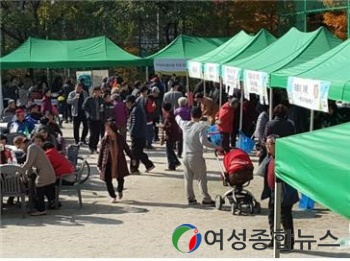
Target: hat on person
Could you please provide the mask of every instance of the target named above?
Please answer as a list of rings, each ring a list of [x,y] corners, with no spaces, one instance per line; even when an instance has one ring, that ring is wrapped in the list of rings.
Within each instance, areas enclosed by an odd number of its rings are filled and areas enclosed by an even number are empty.
[[[17,109],[16,112],[16,114],[25,114],[25,111],[22,109]]]
[[[132,95],[128,95],[125,100],[125,102],[129,102],[134,103],[136,102],[136,97]]]
[[[232,105],[236,103],[239,103],[239,100],[237,98],[233,97],[231,99],[230,97],[230,102]]]
[[[152,87],[151,92],[154,93],[152,92],[159,93],[160,93],[160,91],[158,87]]]
[[[9,99],[8,102],[8,104],[13,103],[15,103],[15,100],[11,99]]]

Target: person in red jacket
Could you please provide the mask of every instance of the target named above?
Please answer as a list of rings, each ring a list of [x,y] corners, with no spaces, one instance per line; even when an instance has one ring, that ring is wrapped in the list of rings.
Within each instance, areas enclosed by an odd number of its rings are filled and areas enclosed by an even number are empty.
[[[58,152],[53,143],[49,142],[44,142],[43,146],[42,147],[45,152],[45,153],[52,165],[54,169],[57,178],[58,178],[64,174],[73,174],[74,172],[74,168],[67,158],[62,154]],[[64,177],[62,181],[63,186],[64,185],[73,185],[75,180],[75,176],[71,175],[67,175],[69,176]],[[56,184],[58,181],[57,179]]]
[[[222,145],[221,145],[224,150],[228,150],[230,146],[230,135],[233,130],[233,126],[235,111],[238,108],[239,104],[239,100],[236,98],[232,98],[227,102],[220,108],[218,117],[218,121],[217,125],[222,137]]]

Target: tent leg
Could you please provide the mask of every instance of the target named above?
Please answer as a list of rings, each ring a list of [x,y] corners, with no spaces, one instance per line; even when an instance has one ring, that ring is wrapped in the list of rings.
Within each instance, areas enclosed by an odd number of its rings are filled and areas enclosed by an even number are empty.
[[[314,112],[315,111],[311,110],[310,115],[310,132],[313,131],[314,127]]]
[[[243,82],[240,82],[241,95],[240,98],[240,115],[239,126],[239,130],[242,131],[243,123],[243,107],[244,97],[244,93]]]
[[[273,90],[270,86],[270,90],[269,105],[269,120],[271,121],[273,118]]]
[[[190,91],[189,88],[189,75],[187,70],[186,75],[186,86],[187,96],[188,96]]]
[[[220,90],[219,105],[220,109],[222,105],[222,90],[223,86],[222,77],[219,77],[220,85]]]
[[[0,112],[2,112],[4,108],[4,107],[3,100],[4,102],[3,95],[3,91],[2,91],[4,87],[2,84],[1,73],[0,75],[0,86],[1,84],[0,93]]]
[[[275,193],[274,212],[274,228],[273,232],[278,234],[280,231],[281,233],[281,199],[282,193],[281,195],[282,186],[281,182],[277,182],[277,179],[275,182]],[[273,241],[274,245],[273,252],[273,257],[275,258],[279,258],[280,256],[280,252],[279,241],[276,241],[275,238],[276,238],[274,234],[273,235]]]
[[[206,96],[206,82],[204,78],[204,74],[203,76],[203,82],[204,94],[202,95]]]
[[[149,80],[149,70],[148,66],[146,66],[145,71],[146,76],[145,74],[146,78],[145,76],[147,83]]]

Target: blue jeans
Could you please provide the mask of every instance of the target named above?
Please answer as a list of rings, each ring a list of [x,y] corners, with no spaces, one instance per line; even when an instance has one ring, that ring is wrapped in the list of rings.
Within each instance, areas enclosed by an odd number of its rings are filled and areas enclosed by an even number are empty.
[[[175,169],[177,164],[179,164],[180,163],[174,151],[174,142],[172,141],[166,141],[166,152],[168,164],[168,168],[171,169]]]
[[[148,124],[150,125],[147,125],[146,143],[146,146],[151,146],[154,138],[154,125],[152,124]]]

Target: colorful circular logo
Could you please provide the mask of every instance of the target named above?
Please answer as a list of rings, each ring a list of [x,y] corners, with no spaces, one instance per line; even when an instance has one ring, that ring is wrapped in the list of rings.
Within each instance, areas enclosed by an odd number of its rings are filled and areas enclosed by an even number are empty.
[[[198,229],[194,226],[190,224],[182,224],[175,229],[172,236],[172,242],[175,248],[179,251],[183,253],[190,253],[196,250],[199,246],[202,240],[202,236],[199,232],[198,234]],[[188,243],[188,249],[184,251],[179,249],[178,245],[180,239],[183,235],[185,233],[190,230],[192,230],[194,234],[191,238]]]

